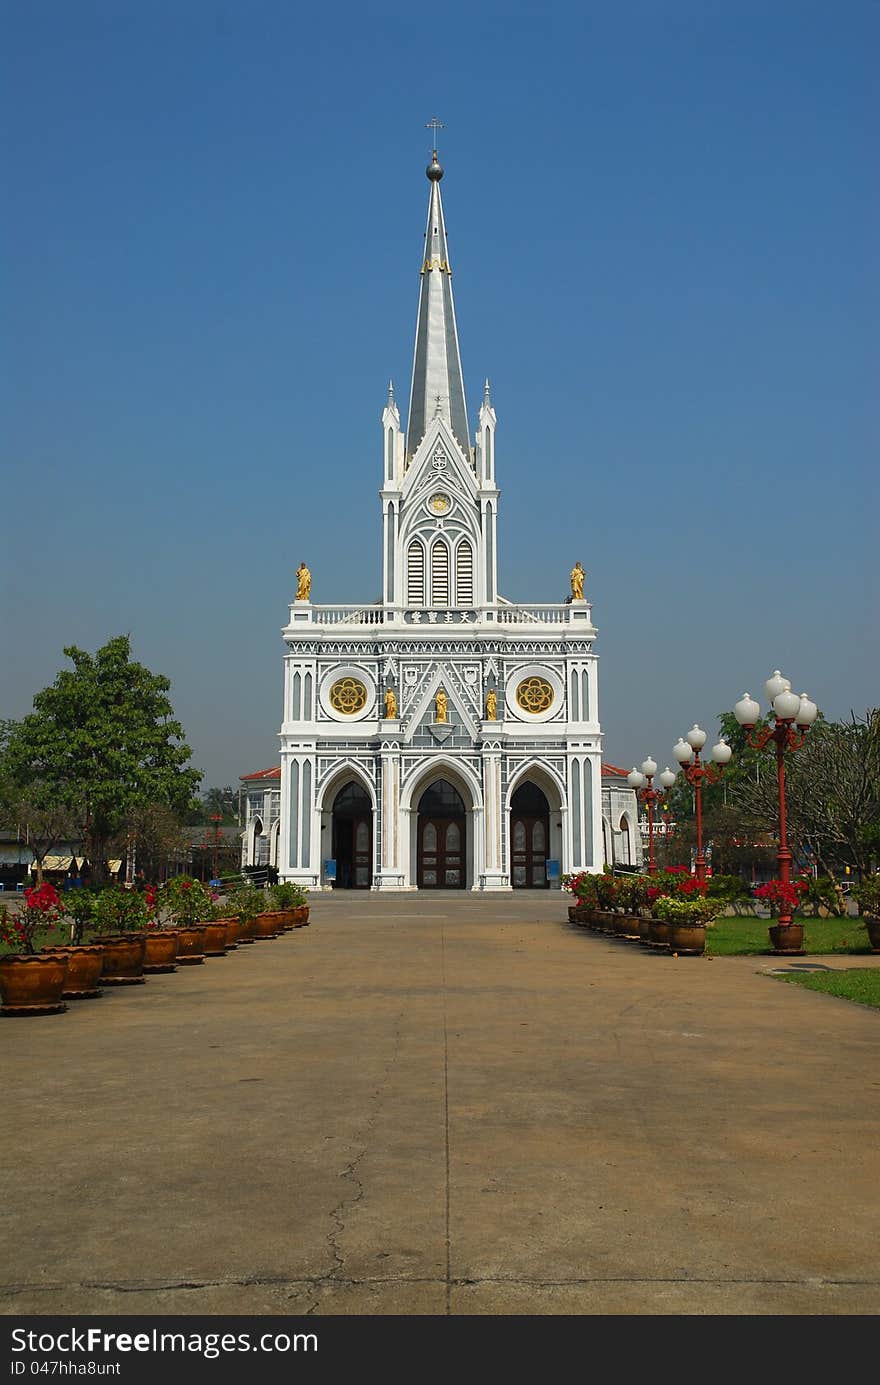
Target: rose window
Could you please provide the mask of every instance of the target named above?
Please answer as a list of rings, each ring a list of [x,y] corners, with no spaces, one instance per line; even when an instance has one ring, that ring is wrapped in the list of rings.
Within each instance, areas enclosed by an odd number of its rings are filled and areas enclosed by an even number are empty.
[[[346,677],[336,681],[332,686],[329,693],[329,700],[332,707],[338,712],[344,715],[351,716],[362,710],[365,706],[367,701],[367,689],[362,682],[352,677]]]
[[[543,712],[550,708],[554,699],[553,687],[543,678],[534,676],[521,681],[516,690],[516,700],[519,706],[525,711],[532,714]]]

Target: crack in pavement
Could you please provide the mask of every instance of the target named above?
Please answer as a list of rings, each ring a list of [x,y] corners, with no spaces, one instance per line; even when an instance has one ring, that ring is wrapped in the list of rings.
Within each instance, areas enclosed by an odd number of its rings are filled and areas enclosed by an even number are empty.
[[[364,1128],[354,1137],[362,1143],[360,1150],[339,1173],[339,1178],[350,1180],[354,1190],[354,1197],[345,1196],[331,1209],[329,1215],[332,1225],[327,1237],[327,1244],[333,1258],[332,1263],[325,1274],[314,1279],[315,1284],[340,1282],[340,1274],[345,1262],[339,1243],[346,1230],[346,1217],[364,1198],[364,1187],[358,1173],[358,1169],[367,1152],[369,1138],[375,1128],[382,1109],[382,1097],[387,1088],[390,1075],[398,1060],[401,1042],[401,1028],[404,1013],[402,1009],[396,1018],[393,1048],[377,1086],[370,1098],[373,1108]]]

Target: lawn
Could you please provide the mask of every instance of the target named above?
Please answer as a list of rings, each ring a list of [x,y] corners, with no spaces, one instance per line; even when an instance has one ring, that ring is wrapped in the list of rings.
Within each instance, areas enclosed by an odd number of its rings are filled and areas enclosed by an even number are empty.
[[[716,919],[714,927],[707,929],[706,953],[716,957],[731,955],[760,954],[770,951],[768,927],[775,920],[750,917],[723,916]],[[812,918],[799,919],[804,925],[804,946],[807,954],[865,954],[871,951],[864,923],[858,918]]]
[[[833,995],[880,1009],[880,965],[876,968],[851,969],[820,973],[787,974],[779,977],[779,979],[801,985],[808,989]]]

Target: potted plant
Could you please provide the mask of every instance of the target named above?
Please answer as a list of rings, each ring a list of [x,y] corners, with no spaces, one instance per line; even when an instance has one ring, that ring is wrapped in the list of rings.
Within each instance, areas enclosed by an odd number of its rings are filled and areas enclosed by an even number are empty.
[[[769,907],[771,916],[778,919],[786,915],[788,921],[771,925],[768,930],[773,953],[785,955],[803,955],[804,928],[803,923],[792,919],[791,914],[798,906],[807,888],[806,881],[786,882],[780,879],[772,879],[754,891],[755,898]]]
[[[168,915],[176,927],[178,944],[177,965],[190,965],[203,964],[205,959],[205,943],[206,921],[213,917],[214,905],[210,891],[200,882],[187,875],[179,875],[167,881],[160,891],[157,901],[160,911]]]
[[[143,970],[145,974],[167,974],[177,970],[177,957],[179,942],[179,934],[177,929],[162,922],[159,907],[159,892],[155,886],[147,885],[143,891],[146,914],[145,950]]]
[[[145,984],[144,967],[148,910],[144,893],[117,885],[111,885],[100,891],[95,899],[92,923],[103,944],[102,984],[117,985]]]
[[[858,903],[868,934],[872,953],[880,952],[880,873],[864,878],[851,892]]]
[[[671,953],[683,955],[701,955],[705,950],[706,927],[716,917],[722,906],[719,899],[710,899],[696,892],[689,895],[660,895],[652,905],[652,915],[665,929],[665,943]]]
[[[63,994],[65,1000],[95,998],[103,994],[101,987],[104,951],[103,944],[95,940],[85,941],[85,930],[93,925],[97,892],[87,888],[78,888],[65,893],[59,905],[63,917],[69,921],[69,942],[63,945],[44,947],[43,951],[68,956],[68,970]]]
[[[237,919],[239,925],[238,944],[251,944],[256,941],[256,920],[260,905],[259,893],[252,885],[242,883],[227,896],[225,907],[227,914]]]
[[[562,878],[562,887],[573,896],[574,902],[568,909],[569,921],[581,925],[586,924],[591,925],[598,905],[598,899],[595,881],[596,877],[584,871],[574,875],[565,873]]]
[[[26,890],[24,910],[14,916],[5,905],[0,906],[0,940],[20,950],[0,956],[0,1014],[11,1016],[45,1015],[63,1012],[67,1007],[62,997],[69,964],[67,954],[49,951],[37,952],[34,947],[37,935],[55,927],[61,917],[59,895],[52,885],[46,884]]]

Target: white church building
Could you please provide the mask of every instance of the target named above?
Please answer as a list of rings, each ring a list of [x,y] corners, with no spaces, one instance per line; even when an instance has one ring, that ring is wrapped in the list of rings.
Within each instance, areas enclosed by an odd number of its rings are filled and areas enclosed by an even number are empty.
[[[486,382],[474,437],[470,438],[440,185],[443,174],[435,153],[427,171],[430,187],[407,431],[391,388],[382,417],[383,600],[376,604],[327,605],[311,601],[312,574],[302,564],[285,638],[282,726],[279,815],[267,853],[284,881],[380,890],[545,888],[558,872],[601,870],[609,854],[609,838],[626,831],[635,865],[641,857],[634,795],[604,824],[596,633],[579,566],[570,579],[572,595],[558,604],[513,604],[498,593],[496,415]],[[313,585],[321,589],[318,561]]]

